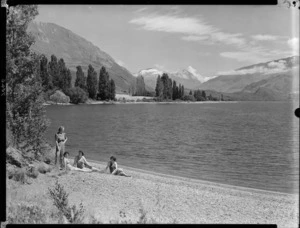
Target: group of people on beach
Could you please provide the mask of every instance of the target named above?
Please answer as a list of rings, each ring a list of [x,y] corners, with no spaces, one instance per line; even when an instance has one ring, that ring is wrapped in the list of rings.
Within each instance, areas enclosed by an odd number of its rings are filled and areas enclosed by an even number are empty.
[[[60,169],[75,171],[88,172],[97,172],[104,173],[109,169],[110,174],[115,175],[123,176],[128,177],[132,177],[128,175],[122,170],[122,169],[118,167],[116,160],[117,160],[116,157],[112,156],[110,158],[105,169],[101,170],[97,168],[90,165],[87,161],[82,150],[79,150],[78,154],[74,159],[73,165],[71,165],[69,159],[68,160],[69,152],[65,151],[65,143],[66,143],[68,139],[64,131],[64,127],[60,126],[57,133],[55,135],[56,148],[55,155],[55,165],[57,164],[57,160],[59,160],[60,165]]]

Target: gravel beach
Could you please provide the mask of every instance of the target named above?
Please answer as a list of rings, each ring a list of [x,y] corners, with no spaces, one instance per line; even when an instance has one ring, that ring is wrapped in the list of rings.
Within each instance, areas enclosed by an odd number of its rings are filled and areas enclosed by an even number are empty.
[[[146,213],[148,218],[157,223],[182,223],[213,224],[217,223],[226,224],[276,224],[280,227],[298,227],[299,221],[299,197],[295,194],[287,194],[219,184],[215,183],[148,172],[119,165],[130,177],[124,177],[95,172],[87,173],[72,171],[65,174],[55,168],[48,174],[41,174],[28,185],[20,185],[16,188],[12,180],[8,180],[7,202],[26,201],[38,202],[42,201],[47,206],[52,206],[52,202],[47,195],[47,189],[54,186],[56,180],[63,185],[69,195],[69,203],[77,205],[82,202],[88,216],[92,216],[104,223],[119,222],[125,219],[134,223],[138,220],[141,208]],[[101,170],[105,167],[105,163],[90,163]]]

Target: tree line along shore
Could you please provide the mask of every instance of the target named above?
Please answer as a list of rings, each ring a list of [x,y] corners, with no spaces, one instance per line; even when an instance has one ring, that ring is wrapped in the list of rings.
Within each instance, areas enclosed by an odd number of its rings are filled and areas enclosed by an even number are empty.
[[[41,55],[40,58],[39,75],[43,91],[45,101],[49,104],[63,104],[70,103],[74,104],[85,103],[93,103],[93,101],[113,102],[117,101],[120,102],[174,102],[187,101],[191,102],[198,101],[224,101],[223,94],[217,97],[211,95],[213,94],[206,95],[206,91],[194,90],[190,90],[188,94],[186,92],[184,86],[168,77],[168,73],[163,73],[162,76],[158,75],[156,85],[155,92],[147,91],[143,76],[137,76],[135,84],[129,87],[127,95],[131,96],[131,98],[116,98],[116,86],[114,80],[110,78],[109,74],[104,66],[100,68],[99,77],[92,65],[88,65],[87,78],[85,75],[80,65],[77,66],[76,77],[74,86],[71,85],[72,78],[70,70],[66,66],[63,58],[57,59],[56,55],[51,55],[51,59],[49,62],[45,55]],[[144,97],[140,99],[135,99],[136,95]]]

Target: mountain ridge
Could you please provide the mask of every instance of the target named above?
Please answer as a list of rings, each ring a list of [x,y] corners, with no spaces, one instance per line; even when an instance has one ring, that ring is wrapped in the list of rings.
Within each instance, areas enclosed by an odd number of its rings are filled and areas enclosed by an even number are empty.
[[[50,61],[50,55],[54,54],[58,59],[63,58],[67,67],[71,70],[73,78],[72,81],[74,82],[74,77],[76,70],[76,66],[80,65],[86,74],[89,63],[94,67],[95,71],[99,74],[100,69],[103,65],[107,70],[111,78],[115,81],[117,92],[127,92],[132,85],[135,84],[135,78],[125,67],[121,66],[109,55],[91,42],[68,29],[54,23],[53,23],[35,21],[29,24],[27,31],[31,33],[35,38],[35,42],[30,49],[40,54],[44,54]]]
[[[282,100],[283,99],[288,99],[290,94],[299,91],[299,87],[292,88],[292,82],[299,77],[299,56],[292,56],[289,57],[252,65],[239,68],[233,71],[228,72],[228,74],[221,75],[206,82],[200,85],[198,88],[204,90],[213,90],[224,93],[255,93],[258,91],[268,91],[265,93],[256,93],[263,95],[268,93],[270,96],[274,95],[274,98]],[[260,90],[258,89],[264,87],[264,88]]]

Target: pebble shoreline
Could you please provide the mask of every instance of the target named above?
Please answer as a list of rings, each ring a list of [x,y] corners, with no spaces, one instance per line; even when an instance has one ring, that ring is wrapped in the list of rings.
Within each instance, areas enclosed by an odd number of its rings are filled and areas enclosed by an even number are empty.
[[[78,204],[82,202],[88,213],[105,224],[111,221],[121,221],[125,219],[136,223],[139,217],[139,209],[142,208],[147,212],[147,218],[152,218],[157,223],[178,223],[215,224],[219,223],[224,224],[276,224],[280,227],[298,227],[299,221],[299,194],[286,194],[219,184],[206,181],[193,181],[187,178],[175,177],[162,174],[156,174],[119,165],[128,174],[133,176],[130,178],[95,172],[89,173],[85,173],[73,171],[63,175],[59,175],[58,171],[53,171],[44,175],[40,174],[38,178],[30,185],[21,186],[18,190],[24,194],[26,193],[26,197],[41,195],[58,180],[65,188],[69,194],[69,199],[72,204]],[[105,163],[92,161],[91,164],[96,167],[102,169],[105,167]],[[126,213],[126,218],[120,218],[120,211]]]

